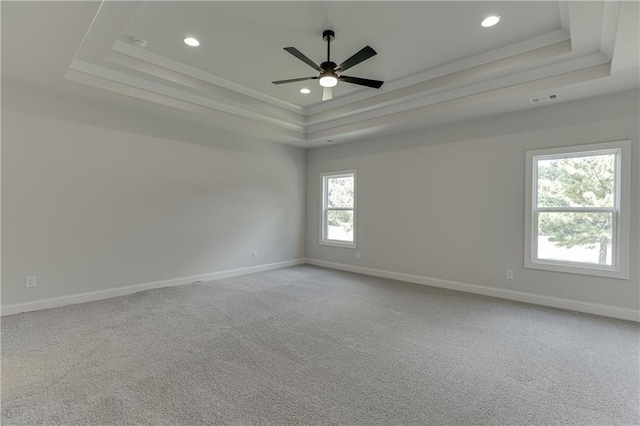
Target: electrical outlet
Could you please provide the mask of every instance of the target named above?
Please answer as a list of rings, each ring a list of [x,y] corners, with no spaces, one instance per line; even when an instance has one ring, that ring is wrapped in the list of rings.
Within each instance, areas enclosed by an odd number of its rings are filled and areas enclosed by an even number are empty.
[[[28,288],[33,288],[37,286],[36,276],[27,276],[25,282],[25,287]]]
[[[360,259],[360,252],[356,252],[355,257],[357,258],[355,259]]]
[[[252,251],[252,259],[257,259],[258,257],[258,251]]]
[[[513,270],[506,270],[506,279],[512,280],[514,278],[514,274]]]

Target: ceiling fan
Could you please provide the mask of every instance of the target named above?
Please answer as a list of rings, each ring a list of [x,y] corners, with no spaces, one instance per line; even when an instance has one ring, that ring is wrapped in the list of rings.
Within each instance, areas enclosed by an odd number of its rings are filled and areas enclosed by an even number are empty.
[[[275,81],[272,83],[277,85],[302,81],[319,79],[319,83],[323,88],[323,101],[332,99],[332,87],[336,86],[339,81],[355,84],[378,89],[383,85],[383,81],[367,79],[342,75],[342,72],[372,57],[378,53],[368,45],[339,65],[331,61],[330,56],[330,44],[335,38],[335,33],[331,30],[325,30],[323,33],[323,40],[327,42],[327,61],[323,63],[319,66],[306,56],[294,47],[286,47],[283,49],[291,54],[319,72],[318,76],[298,78],[294,79]]]

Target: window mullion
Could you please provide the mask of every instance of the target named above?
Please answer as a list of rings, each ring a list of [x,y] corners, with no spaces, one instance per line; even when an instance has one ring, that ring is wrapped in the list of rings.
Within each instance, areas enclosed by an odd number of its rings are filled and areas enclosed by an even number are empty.
[[[558,213],[567,212],[573,212],[596,213],[615,213],[618,209],[615,207],[538,207],[534,208],[539,212],[560,212]]]

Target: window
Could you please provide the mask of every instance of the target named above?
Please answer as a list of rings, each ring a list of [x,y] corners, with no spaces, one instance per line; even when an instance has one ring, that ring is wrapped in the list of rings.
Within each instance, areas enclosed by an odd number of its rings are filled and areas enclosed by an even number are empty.
[[[356,213],[355,209],[356,199],[356,171],[350,171],[330,173],[322,174],[322,210],[321,215],[322,219],[320,244],[341,247],[356,248],[355,232]]]
[[[555,271],[628,279],[630,176],[630,141],[622,141],[561,148],[527,151],[527,178],[525,252],[525,267]]]

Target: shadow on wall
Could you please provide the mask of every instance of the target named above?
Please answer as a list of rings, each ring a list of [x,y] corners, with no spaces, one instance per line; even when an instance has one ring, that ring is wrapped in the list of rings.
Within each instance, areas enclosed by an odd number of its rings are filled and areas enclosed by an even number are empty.
[[[303,149],[275,142],[261,140],[259,136],[246,136],[231,131],[242,126],[241,119],[229,114],[214,124],[223,126],[224,130],[216,127],[206,125],[194,118],[193,113],[186,112],[136,99],[130,98],[131,108],[125,108],[90,99],[60,94],[37,92],[31,88],[2,85],[2,109],[80,124],[120,131],[179,142],[196,144],[208,147],[266,156],[284,158],[295,161],[305,162],[305,153]],[[153,108],[154,113],[147,112],[144,107]],[[166,118],[156,112],[162,112],[171,118]]]
[[[598,117],[598,121],[607,121],[639,116],[640,91],[621,92],[599,97],[597,102],[586,102],[580,100],[508,113],[476,119],[408,131],[398,128],[388,134],[345,144],[332,145],[310,150],[307,155],[308,161],[328,161],[422,147],[461,141],[468,141],[501,136],[574,126],[593,123],[593,117]],[[402,138],[395,140],[394,135],[402,133]],[[544,128],[539,128],[539,123],[544,123]]]

